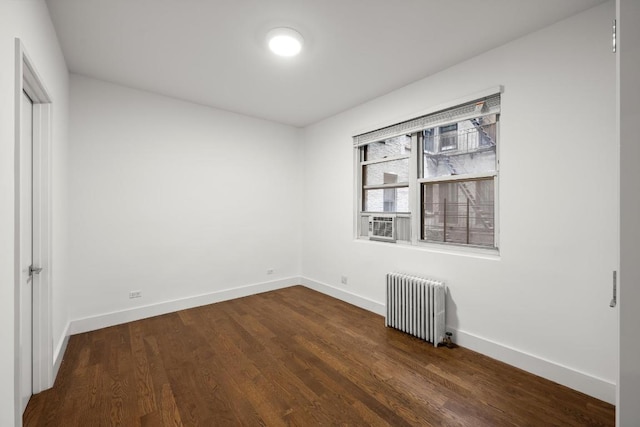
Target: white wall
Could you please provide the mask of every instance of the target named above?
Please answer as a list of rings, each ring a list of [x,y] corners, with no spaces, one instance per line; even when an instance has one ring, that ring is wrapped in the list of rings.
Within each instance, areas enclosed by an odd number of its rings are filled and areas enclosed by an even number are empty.
[[[297,197],[301,190],[299,129],[226,112],[79,76],[71,75],[70,179],[71,228],[70,233],[71,256],[74,261],[70,302],[72,319],[81,321],[72,326],[71,333],[151,314],[139,307],[163,304],[163,312],[181,308],[175,301],[273,281],[275,286],[297,283],[300,272],[300,204]],[[142,299],[128,299],[128,293],[134,290],[142,290]],[[103,319],[96,322],[81,322],[96,315]],[[271,276],[266,273],[270,267],[276,271]]]
[[[638,124],[640,120],[640,49],[638,42],[640,38],[640,3],[636,0],[617,0],[618,42],[618,88],[620,144],[620,197],[621,201],[620,224],[620,271],[619,302],[620,340],[619,344],[620,358],[618,390],[619,395],[616,418],[617,427],[637,426],[640,419],[640,406],[637,401],[640,394],[640,335],[637,330],[640,323],[640,265],[638,261],[640,250],[640,228],[637,221],[640,216],[640,193],[638,186],[640,179],[640,147],[638,143]]]
[[[14,38],[19,36],[53,100],[52,183],[53,210],[52,215],[53,226],[52,269],[53,309],[53,338],[55,344],[63,340],[63,329],[68,321],[65,296],[67,280],[67,251],[66,247],[67,201],[66,155],[68,110],[68,72],[44,1],[36,0],[0,1],[0,285],[0,336],[4,337],[0,351],[0,425],[9,426],[19,422],[21,415],[14,412],[14,378],[16,349],[14,343],[15,328],[14,285],[14,199],[15,195],[14,166],[15,137],[14,133],[15,49]]]
[[[616,196],[617,154],[615,140],[615,59],[611,52],[611,21],[615,13],[612,1],[484,54],[305,129],[304,169],[305,173],[302,270],[308,284],[379,311],[384,301],[385,272],[396,271],[416,273],[445,280],[450,290],[448,325],[455,333],[458,342],[613,403],[615,397],[616,313],[608,307],[611,294],[611,275],[616,266],[617,201]],[[504,85],[500,134],[500,256],[483,256],[455,250],[428,249],[354,240],[354,183],[352,137],[357,131],[371,130],[397,119],[407,119],[430,108],[497,85]],[[339,282],[342,275],[349,277],[346,287]]]

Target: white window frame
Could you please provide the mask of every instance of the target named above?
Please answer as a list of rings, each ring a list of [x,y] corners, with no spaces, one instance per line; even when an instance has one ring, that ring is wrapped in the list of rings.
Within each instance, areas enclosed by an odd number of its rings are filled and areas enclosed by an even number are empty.
[[[397,216],[410,216],[411,226],[411,241],[396,241],[397,244],[404,244],[418,247],[490,254],[499,254],[500,240],[500,202],[499,198],[500,178],[500,148],[502,144],[500,133],[500,119],[496,125],[496,161],[495,170],[484,173],[477,173],[435,177],[431,178],[418,178],[422,170],[423,154],[418,139],[418,130],[413,130],[406,134],[411,136],[411,152],[409,156],[409,213],[397,212]],[[494,247],[488,247],[446,242],[422,241],[422,220],[421,193],[423,183],[433,183],[462,181],[493,178],[494,188]],[[383,141],[394,136],[389,136],[361,143],[357,143],[358,136],[384,129],[420,117],[428,116],[434,113],[451,109],[459,105],[467,104],[490,96],[502,94],[503,88],[499,86],[437,106],[421,114],[393,123],[375,127],[371,127],[366,131],[354,133],[354,165],[355,175],[354,220],[354,237],[358,240],[369,240],[368,236],[363,235],[362,217],[376,213],[363,210],[364,190],[371,186],[363,187],[363,166],[372,163],[395,160],[406,159],[408,156],[400,156],[363,162],[362,148],[370,143]],[[473,118],[496,114],[494,111],[485,113],[476,113],[458,117],[452,120],[437,122],[427,128],[435,127],[439,128]],[[374,185],[377,188],[387,187],[392,188],[406,187],[405,183]],[[501,107],[497,114],[501,116]]]

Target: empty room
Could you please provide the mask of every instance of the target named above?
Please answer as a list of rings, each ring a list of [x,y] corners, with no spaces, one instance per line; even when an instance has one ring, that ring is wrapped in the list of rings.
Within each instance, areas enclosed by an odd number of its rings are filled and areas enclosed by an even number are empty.
[[[640,4],[635,0],[441,1],[183,0],[1,0],[0,5],[0,307],[0,426],[424,425],[430,426],[640,426],[640,262],[639,149],[635,128],[639,120]]]

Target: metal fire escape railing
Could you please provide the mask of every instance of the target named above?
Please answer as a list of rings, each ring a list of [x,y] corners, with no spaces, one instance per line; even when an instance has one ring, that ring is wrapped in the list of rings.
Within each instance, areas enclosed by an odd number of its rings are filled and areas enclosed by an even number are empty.
[[[436,157],[447,155],[459,155],[467,153],[474,153],[492,150],[496,147],[495,128],[495,124],[488,125],[489,129],[481,124],[479,119],[470,119],[469,122],[473,127],[453,133],[456,131],[437,135],[425,136],[424,143],[424,151],[431,156]]]
[[[477,131],[478,133],[483,135],[485,140],[487,141],[489,146],[495,146],[496,144],[495,140],[494,139],[486,130],[480,123],[479,118],[475,118],[470,120],[474,127]]]
[[[480,219],[484,226],[488,230],[493,230],[493,221],[491,221],[491,217],[487,214],[477,202],[475,197],[469,189],[466,182],[457,182],[458,187],[467,198],[471,207]],[[452,175],[457,175],[458,173],[449,156],[447,156],[442,158],[450,171]]]

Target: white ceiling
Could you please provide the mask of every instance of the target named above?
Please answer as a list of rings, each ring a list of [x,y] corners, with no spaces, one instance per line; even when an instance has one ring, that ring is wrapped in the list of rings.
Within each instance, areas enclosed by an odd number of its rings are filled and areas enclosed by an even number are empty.
[[[300,127],[313,123],[444,69],[454,64],[603,2],[603,0],[263,0],[46,0],[69,68],[71,72],[210,106]],[[278,26],[292,27],[302,33],[306,42],[303,54],[295,58],[277,58],[266,50],[264,38],[268,30]]]

